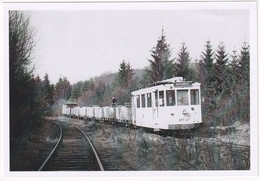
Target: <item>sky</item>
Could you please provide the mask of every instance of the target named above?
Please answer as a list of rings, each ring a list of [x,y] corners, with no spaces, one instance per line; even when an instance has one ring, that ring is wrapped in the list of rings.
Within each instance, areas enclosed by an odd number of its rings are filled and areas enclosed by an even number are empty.
[[[210,40],[214,50],[218,47],[219,42],[223,41],[229,54],[235,49],[239,51],[241,46],[244,41],[249,42],[249,10],[201,10],[109,10],[60,11],[46,11],[40,10],[28,11],[24,12],[29,15],[31,24],[36,33],[35,38],[37,45],[34,52],[33,64],[35,65],[35,74],[39,74],[42,79],[47,72],[52,83],[56,83],[60,77],[66,76],[71,83],[87,80],[92,77],[97,76],[109,72],[118,72],[119,64],[124,60],[129,63],[135,69],[141,69],[150,64],[147,59],[151,59],[150,50],[156,45],[157,41],[161,34],[163,27],[166,37],[166,42],[170,45],[172,52],[171,58],[176,58],[181,47],[181,43],[185,42],[192,60],[200,59],[201,52],[205,49],[205,45],[206,41]]]

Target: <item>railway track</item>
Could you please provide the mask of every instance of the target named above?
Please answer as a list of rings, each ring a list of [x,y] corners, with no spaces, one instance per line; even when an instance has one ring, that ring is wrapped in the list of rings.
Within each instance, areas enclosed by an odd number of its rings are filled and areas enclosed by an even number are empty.
[[[87,135],[79,128],[69,124],[65,124],[57,123],[60,128],[60,136],[58,141],[53,149],[47,157],[41,166],[38,171],[54,171],[61,170],[65,171],[72,170],[82,171],[86,170],[91,171],[100,171],[98,170],[104,171],[101,161],[95,149]]]

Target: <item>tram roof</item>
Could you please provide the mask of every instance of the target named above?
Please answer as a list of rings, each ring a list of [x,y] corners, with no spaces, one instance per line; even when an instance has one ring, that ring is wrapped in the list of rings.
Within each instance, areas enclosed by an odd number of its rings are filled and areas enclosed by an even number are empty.
[[[168,85],[173,85],[175,89],[176,88],[182,88],[187,87],[200,86],[201,84],[197,82],[187,81],[182,78],[184,77],[175,77],[173,78],[164,80],[155,82],[146,86],[136,89],[134,92],[141,90],[148,89],[157,88],[161,86]]]

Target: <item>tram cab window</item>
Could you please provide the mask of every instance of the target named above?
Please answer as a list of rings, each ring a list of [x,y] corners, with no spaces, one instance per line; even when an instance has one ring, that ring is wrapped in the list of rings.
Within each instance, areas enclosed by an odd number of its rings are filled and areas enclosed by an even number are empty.
[[[190,92],[191,101],[191,105],[198,105],[199,103],[199,90],[197,89],[191,89]]]
[[[135,96],[138,98],[136,98],[137,104],[137,108],[140,108],[140,95]]]
[[[166,93],[166,100],[167,106],[174,106],[175,104],[175,90],[167,90]]]
[[[164,91],[159,91],[159,106],[162,107],[164,106]]]
[[[180,105],[189,105],[189,103],[188,90],[177,90],[177,104]]]
[[[147,107],[152,107],[152,100],[151,93],[147,93]]]
[[[155,106],[158,107],[158,91],[155,91]]]
[[[145,94],[143,94],[141,95],[142,103],[142,107],[145,107]]]

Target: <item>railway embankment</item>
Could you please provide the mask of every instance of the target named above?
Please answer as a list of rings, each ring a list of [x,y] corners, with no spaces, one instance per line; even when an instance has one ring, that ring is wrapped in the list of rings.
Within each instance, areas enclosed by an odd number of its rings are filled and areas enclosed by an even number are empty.
[[[226,137],[235,136],[232,134],[237,134],[240,136],[247,133],[241,133],[238,131],[227,131],[226,134],[222,132],[212,132],[210,136],[203,135],[198,132],[196,134],[190,133],[173,133],[172,135],[164,136],[146,131],[142,129],[130,129],[125,127],[89,121],[88,122],[77,120],[73,120],[72,123],[82,127],[88,133],[101,156],[100,156],[105,169],[106,170],[117,170],[121,171],[132,170],[210,170],[248,170],[250,167],[250,147],[247,145],[242,145],[235,139],[223,140],[225,139],[219,139],[219,136]],[[240,131],[245,131],[244,129]]]
[[[246,170],[250,169],[250,146],[242,144],[248,139],[245,135],[249,136],[249,131],[246,125],[240,125],[234,130],[233,126],[229,127],[219,127],[214,130],[208,129],[209,133],[204,130],[203,134],[199,129],[196,133],[191,132],[182,134],[176,133],[169,135],[154,134],[143,129],[132,129],[125,127],[98,122],[91,120],[81,120],[62,117],[52,118],[59,122],[63,122],[79,128],[87,134],[91,140],[97,152],[104,167],[105,171],[113,171],[172,170]],[[11,164],[11,170],[28,171],[32,171],[39,167],[47,155],[46,148],[50,148],[54,146],[58,137],[58,127],[50,121],[45,120],[39,130],[27,138],[12,157]],[[244,141],[237,142],[239,138],[244,139]]]

